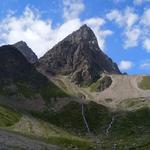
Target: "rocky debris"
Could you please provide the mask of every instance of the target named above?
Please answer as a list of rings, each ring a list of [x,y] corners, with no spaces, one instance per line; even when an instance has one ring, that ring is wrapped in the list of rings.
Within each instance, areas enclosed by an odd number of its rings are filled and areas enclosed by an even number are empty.
[[[103,53],[101,49],[99,48],[98,43],[96,37],[94,33],[87,25],[83,25],[80,29],[72,33],[46,53],[40,60],[40,65],[39,67],[43,70],[51,74],[57,74],[70,75],[72,81],[77,84],[84,85],[90,84],[100,78],[101,74],[102,73],[117,74],[121,74],[120,70],[118,68],[117,64],[112,61],[107,55]]]
[[[29,48],[27,44],[25,42],[21,41],[16,43],[13,45],[13,46],[19,50],[26,58],[31,64],[35,64],[38,60],[38,59],[36,55],[31,48]]]

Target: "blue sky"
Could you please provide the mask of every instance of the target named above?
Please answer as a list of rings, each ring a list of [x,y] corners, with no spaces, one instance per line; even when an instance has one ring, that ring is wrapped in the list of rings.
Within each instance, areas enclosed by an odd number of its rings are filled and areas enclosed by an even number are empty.
[[[0,8],[0,45],[7,44],[12,44],[18,41],[22,40],[26,42],[33,50],[36,54],[40,57],[49,49],[54,46],[57,42],[61,40],[66,36],[76,30],[85,23],[92,28],[96,35],[101,49],[113,59],[119,66],[122,71],[131,74],[146,74],[150,73],[150,0],[0,0],[1,3]]]

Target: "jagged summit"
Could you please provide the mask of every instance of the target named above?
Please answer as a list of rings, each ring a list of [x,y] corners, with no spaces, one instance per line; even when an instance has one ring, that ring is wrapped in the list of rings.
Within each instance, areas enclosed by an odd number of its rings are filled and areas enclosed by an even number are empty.
[[[47,72],[48,72],[52,74],[57,74],[70,75],[73,82],[77,84],[88,84],[93,82],[100,78],[101,74],[102,73],[119,74],[121,73],[116,64],[106,55],[102,52],[98,45],[97,39],[94,33],[87,25],[83,25],[80,29],[72,33],[46,53],[40,60],[40,67]]]
[[[24,41],[20,41],[14,44],[24,45],[27,46],[27,43]]]
[[[75,31],[64,39],[63,41],[68,40],[70,38],[71,41],[72,39],[75,43],[75,41],[78,42],[79,42],[83,40],[90,43],[95,44],[99,45],[98,44],[98,42],[96,37],[94,33],[90,27],[88,27],[85,23],[84,25],[80,27],[77,31]]]
[[[27,42],[21,41],[18,42],[13,45],[13,46],[19,50],[26,58],[31,64],[33,64],[37,62],[38,60],[37,56],[36,55],[31,48],[29,48],[27,44],[25,43]]]

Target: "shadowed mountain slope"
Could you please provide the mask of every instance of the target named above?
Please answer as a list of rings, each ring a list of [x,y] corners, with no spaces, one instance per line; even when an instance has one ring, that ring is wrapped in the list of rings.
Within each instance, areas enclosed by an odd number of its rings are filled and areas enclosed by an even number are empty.
[[[32,49],[28,47],[28,46],[25,42],[21,41],[16,43],[13,45],[13,46],[19,50],[27,59],[31,64],[33,64],[37,62],[38,60],[37,56],[36,55],[32,50]]]
[[[40,95],[45,100],[50,100],[51,97],[64,97],[68,95],[66,93],[61,90],[54,84],[50,81],[45,76],[38,72],[32,64],[28,62],[28,60],[23,56],[21,52],[20,52],[13,46],[7,45],[9,46],[4,46],[0,47],[0,95],[6,96],[16,96],[16,95],[20,97],[20,99],[23,99],[22,96],[28,99],[35,98],[36,95]]]

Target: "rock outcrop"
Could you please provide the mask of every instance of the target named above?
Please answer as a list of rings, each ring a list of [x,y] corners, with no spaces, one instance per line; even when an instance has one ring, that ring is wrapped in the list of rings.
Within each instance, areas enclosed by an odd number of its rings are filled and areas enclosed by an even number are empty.
[[[103,73],[115,74],[119,74],[121,73],[116,63],[115,63],[105,54],[102,51],[99,47],[98,44],[96,37],[94,33],[87,25],[83,25],[80,29],[74,32],[68,36],[47,52],[40,60],[40,68],[45,71],[51,74],[58,74],[69,75],[74,83],[82,85],[85,84],[89,84],[95,81],[100,78],[102,72]]]
[[[21,41],[16,43],[13,45],[13,46],[19,50],[27,59],[31,64],[35,64],[38,60],[37,56],[36,55],[32,50],[29,46],[28,48],[28,46],[25,42]]]

